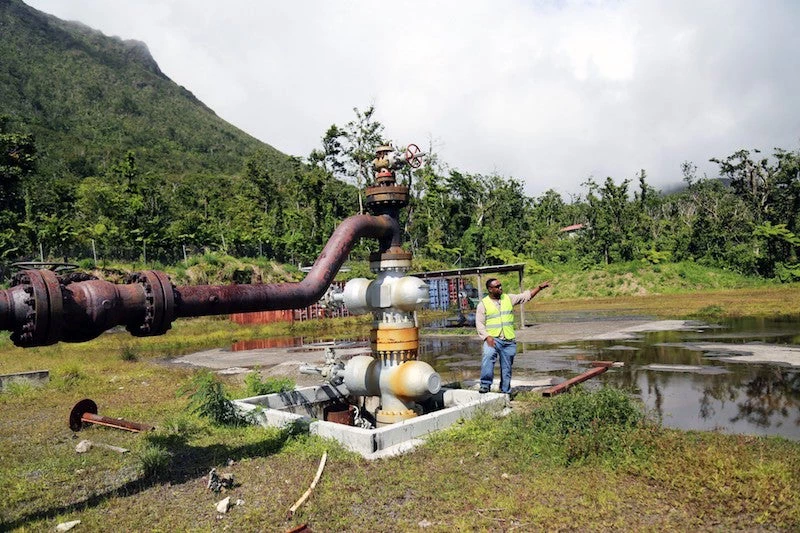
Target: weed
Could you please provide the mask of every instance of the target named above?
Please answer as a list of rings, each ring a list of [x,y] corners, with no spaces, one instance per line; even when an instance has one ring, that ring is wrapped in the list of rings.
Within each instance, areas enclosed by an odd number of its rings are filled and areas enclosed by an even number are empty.
[[[138,356],[139,354],[137,348],[129,344],[121,345],[119,354],[122,361],[133,362],[138,361]]]
[[[579,386],[569,394],[560,395],[553,399],[549,405],[535,412],[534,421],[534,428],[550,433],[565,435],[576,432],[585,432],[594,428],[596,423],[600,421],[605,424],[623,428],[635,427],[643,418],[643,413],[635,403],[634,399],[623,391],[614,388],[604,387],[595,392],[589,392]]]
[[[163,476],[167,471],[171,462],[172,456],[168,450],[162,446],[147,442],[138,457],[140,469],[144,478],[158,478]]]
[[[12,381],[6,384],[2,390],[3,393],[10,396],[21,397],[25,396],[33,392],[35,388],[31,382],[26,380],[22,380],[18,381]]]
[[[633,398],[619,389],[603,388],[595,392],[589,392],[578,386],[568,394],[562,395],[542,404],[527,415],[521,415],[511,422],[507,431],[518,436],[520,447],[531,455],[547,458],[557,464],[570,464],[596,458],[611,458],[619,460],[631,455],[638,456],[647,453],[649,439],[637,432],[646,427],[644,414]]]
[[[259,373],[255,371],[247,374],[244,380],[246,388],[246,394],[249,396],[257,396],[287,391],[292,390],[295,386],[294,380],[287,378],[281,378],[269,377],[262,381]]]
[[[80,366],[76,364],[70,364],[53,373],[55,374],[52,384],[59,390],[69,390],[75,387],[86,377],[81,370]]]
[[[198,430],[197,424],[195,422],[192,418],[184,414],[179,414],[165,419],[160,425],[161,430],[169,434],[187,437],[195,434]]]
[[[179,395],[189,395],[189,408],[191,412],[219,424],[226,425],[240,425],[246,422],[237,412],[226,392],[222,383],[210,372],[205,371],[200,373],[185,386],[179,390]]]

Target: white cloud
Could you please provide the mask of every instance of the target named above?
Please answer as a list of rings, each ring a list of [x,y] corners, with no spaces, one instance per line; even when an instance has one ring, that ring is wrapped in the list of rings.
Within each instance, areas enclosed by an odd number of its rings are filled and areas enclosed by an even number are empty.
[[[443,160],[461,171],[510,175],[523,180],[530,195],[552,188],[564,193],[576,193],[587,177],[631,178],[643,167],[657,188],[680,180],[680,163],[690,159],[712,175],[716,168],[706,160],[746,147],[798,149],[800,138],[800,104],[795,96],[800,80],[800,36],[794,27],[800,18],[800,3],[707,0],[583,2],[577,1],[412,1],[389,4],[355,0],[287,2],[180,0],[171,1],[29,0],[30,5],[65,19],[79,20],[108,34],[145,41],[164,72],[234,125],[290,154],[305,156],[314,148],[329,125],[353,119],[352,108],[374,104],[388,136],[397,143],[436,141]]]

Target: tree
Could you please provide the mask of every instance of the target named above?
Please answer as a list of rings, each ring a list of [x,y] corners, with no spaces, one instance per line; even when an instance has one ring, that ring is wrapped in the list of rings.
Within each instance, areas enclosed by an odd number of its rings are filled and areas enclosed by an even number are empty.
[[[363,203],[361,192],[365,185],[372,181],[372,172],[371,163],[374,159],[376,154],[376,148],[384,143],[382,136],[384,128],[383,124],[374,119],[375,106],[370,106],[364,111],[353,108],[356,118],[347,123],[344,127],[340,127],[335,124],[329,127],[322,139],[322,150],[313,150],[309,157],[309,163],[323,167],[336,178],[355,183],[358,189],[359,207],[359,212],[363,212]]]
[[[9,125],[10,119],[6,116],[0,116],[0,261],[9,258],[18,253],[22,244],[20,240],[19,225],[23,221],[25,209],[23,190],[23,183],[34,173],[36,165],[36,151],[34,139],[31,135],[11,132]]]
[[[584,184],[589,190],[587,201],[590,206],[588,231],[584,232],[582,240],[586,251],[605,264],[620,261],[634,260],[636,248],[636,210],[628,198],[628,187],[631,180],[625,180],[617,186],[611,177],[607,177],[603,185],[599,185],[590,179]]]

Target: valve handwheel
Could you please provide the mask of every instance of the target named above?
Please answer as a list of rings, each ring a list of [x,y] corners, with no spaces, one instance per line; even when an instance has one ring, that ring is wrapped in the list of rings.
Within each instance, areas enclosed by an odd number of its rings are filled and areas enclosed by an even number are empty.
[[[420,151],[419,147],[415,144],[409,144],[406,149],[404,156],[408,163],[412,168],[419,168],[422,164],[422,160],[420,155]]]

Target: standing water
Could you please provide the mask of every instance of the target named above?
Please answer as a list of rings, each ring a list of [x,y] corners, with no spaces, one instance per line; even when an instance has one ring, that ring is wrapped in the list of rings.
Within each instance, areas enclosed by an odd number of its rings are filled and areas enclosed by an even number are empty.
[[[631,391],[641,399],[648,410],[660,418],[664,426],[683,429],[714,430],[737,434],[777,435],[800,441],[800,320],[736,319],[707,324],[697,323],[697,328],[687,331],[662,331],[639,334],[635,337],[619,341],[597,340],[558,344],[520,343],[514,365],[514,379],[533,379],[545,377],[569,378],[588,369],[589,361],[600,360],[622,361],[626,364],[585,383],[588,388],[603,383]],[[433,365],[445,382],[478,379],[480,370],[480,344],[476,336],[468,337],[446,337],[424,338],[420,358]],[[758,362],[747,356],[754,353],[759,356]]]

